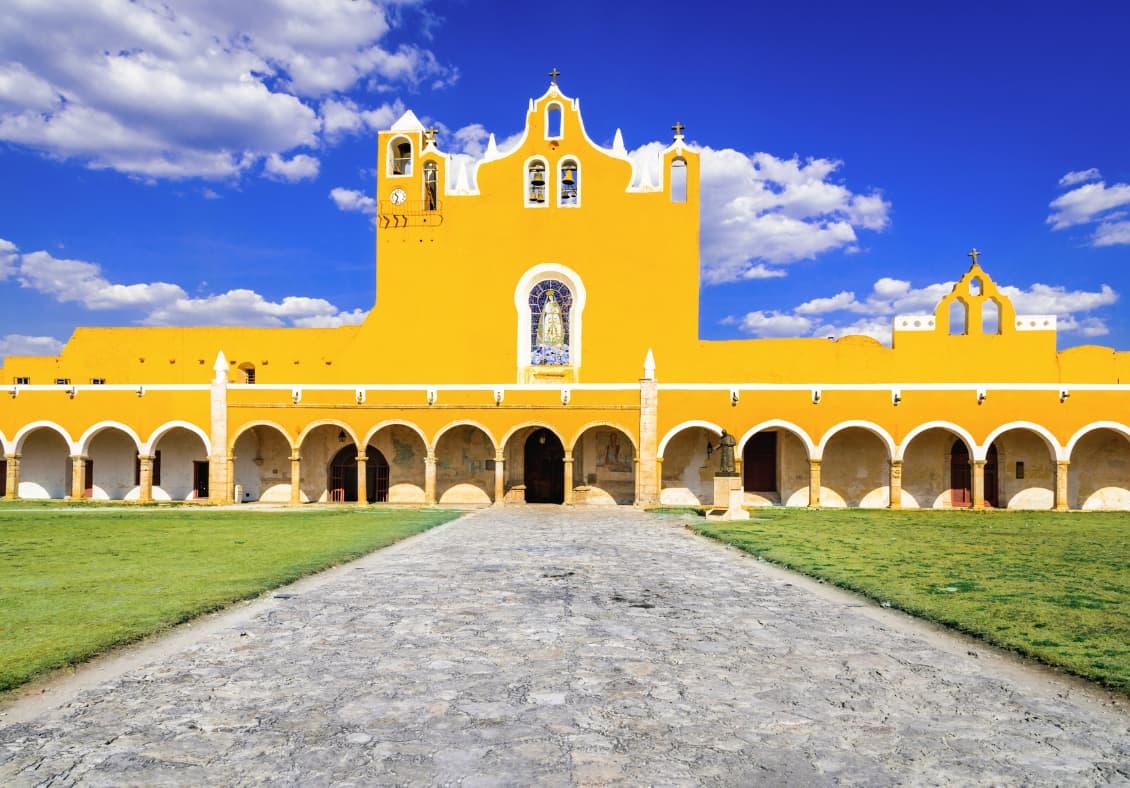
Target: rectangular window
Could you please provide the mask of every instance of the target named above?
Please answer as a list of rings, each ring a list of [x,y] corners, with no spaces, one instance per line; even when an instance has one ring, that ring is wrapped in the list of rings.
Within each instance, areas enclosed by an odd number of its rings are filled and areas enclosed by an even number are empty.
[[[70,378],[55,378],[55,385],[70,385]]]
[[[1024,479],[1024,475],[1025,471],[1023,461],[1017,461],[1015,465],[1015,479]]]
[[[30,385],[30,377],[22,376],[15,378],[15,385]]]
[[[105,378],[95,377],[90,379],[90,383],[93,385],[105,385]]]

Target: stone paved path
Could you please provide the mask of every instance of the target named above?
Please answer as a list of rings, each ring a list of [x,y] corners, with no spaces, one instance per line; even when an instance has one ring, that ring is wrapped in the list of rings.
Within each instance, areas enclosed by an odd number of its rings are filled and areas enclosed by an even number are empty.
[[[815,592],[794,577],[688,533],[674,520],[634,511],[485,510],[351,565],[322,584],[299,585],[293,598],[265,600],[249,615],[146,667],[136,668],[76,697],[67,706],[0,729],[0,784],[302,783],[625,784],[1032,783],[1126,783],[1130,778],[1128,719],[1122,712],[1075,700],[1079,688],[984,653],[979,660],[956,638],[946,647],[924,627],[885,622],[848,597]]]

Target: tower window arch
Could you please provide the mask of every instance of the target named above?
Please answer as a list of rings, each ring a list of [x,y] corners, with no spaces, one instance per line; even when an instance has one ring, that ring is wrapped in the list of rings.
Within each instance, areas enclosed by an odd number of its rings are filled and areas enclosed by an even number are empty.
[[[547,106],[545,119],[546,125],[546,139],[559,139],[563,137],[563,112],[560,104],[554,103]]]
[[[559,167],[558,190],[558,204],[563,207],[576,207],[580,205],[581,192],[580,173],[580,166],[576,159],[570,157],[561,160]]]
[[[246,362],[238,366],[239,376],[239,382],[245,384],[255,384],[256,380],[256,373],[255,366],[248,362]]]
[[[969,293],[973,296],[981,296],[983,293],[983,283],[980,277],[975,277],[969,281]]]
[[[988,298],[982,304],[982,332],[985,334],[1001,334],[1001,310],[1000,305],[994,298]]]
[[[410,176],[412,172],[413,161],[412,152],[412,143],[407,137],[399,136],[390,140],[388,150],[388,174],[394,176]]]
[[[546,161],[540,158],[534,158],[527,161],[525,176],[525,203],[527,207],[547,207],[548,181],[548,167]]]
[[[424,175],[424,194],[425,210],[430,211],[434,211],[438,209],[438,167],[436,162],[430,162],[425,163],[423,171]]]
[[[670,198],[671,202],[680,203],[685,203],[687,200],[687,161],[680,156],[672,160],[670,167],[669,180]]]
[[[965,335],[967,332],[968,312],[968,308],[964,301],[960,299],[954,299],[949,306],[949,327],[948,331],[949,335]]]

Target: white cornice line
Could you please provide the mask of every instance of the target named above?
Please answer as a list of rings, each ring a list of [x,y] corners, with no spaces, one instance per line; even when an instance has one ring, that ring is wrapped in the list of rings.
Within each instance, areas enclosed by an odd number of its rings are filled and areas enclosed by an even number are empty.
[[[888,391],[895,389],[906,391],[974,391],[982,390],[1003,391],[1062,391],[1066,389],[1073,391],[1130,391],[1130,384],[1113,383],[1107,384],[1058,382],[1054,383],[907,383],[892,382],[888,383],[809,383],[805,384],[795,383],[782,384],[772,383],[725,384],[709,383],[658,383],[659,390],[698,391],[808,391],[814,390],[831,391]]]

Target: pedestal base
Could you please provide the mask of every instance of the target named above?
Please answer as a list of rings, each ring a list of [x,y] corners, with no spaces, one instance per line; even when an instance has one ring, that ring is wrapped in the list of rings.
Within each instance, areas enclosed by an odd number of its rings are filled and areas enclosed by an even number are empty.
[[[717,520],[747,520],[751,517],[744,507],[744,493],[741,478],[736,476],[714,476],[714,506],[707,511],[707,518]]]

